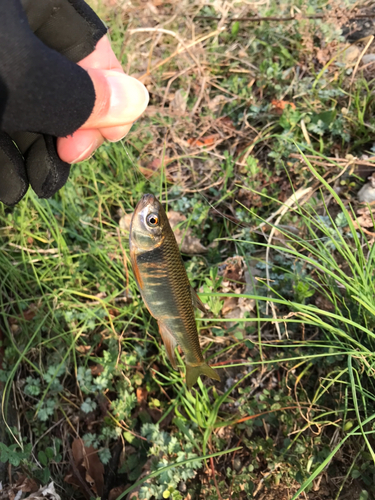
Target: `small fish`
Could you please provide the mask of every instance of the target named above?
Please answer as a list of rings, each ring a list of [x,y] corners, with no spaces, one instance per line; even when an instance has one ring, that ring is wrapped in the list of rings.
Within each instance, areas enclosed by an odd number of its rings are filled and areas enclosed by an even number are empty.
[[[220,380],[219,374],[207,364],[203,358],[199,342],[194,312],[194,306],[205,312],[203,304],[190,284],[173,231],[170,226],[167,216],[160,202],[151,194],[145,194],[138,203],[132,218],[130,229],[130,255],[133,271],[144,302],[150,313],[157,321],[162,338],[171,364],[176,369],[175,347],[177,343],[181,346],[185,356],[186,368],[186,382],[189,389],[194,385],[200,375],[205,375],[216,380]]]

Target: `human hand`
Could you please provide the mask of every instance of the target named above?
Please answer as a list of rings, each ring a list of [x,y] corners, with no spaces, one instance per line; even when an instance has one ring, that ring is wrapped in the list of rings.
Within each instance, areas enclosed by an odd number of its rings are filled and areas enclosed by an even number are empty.
[[[135,79],[126,75],[123,70],[112,49],[108,39],[105,35],[98,43],[94,51],[77,64],[87,71],[94,84],[96,99],[94,108],[89,118],[78,130],[68,137],[58,137],[57,142],[57,151],[60,158],[67,163],[75,163],[88,159],[105,140],[115,142],[125,137],[131,128],[132,124],[136,121],[146,108],[148,103],[148,92],[142,83]]]
[[[12,206],[24,196],[30,184],[38,196],[44,198],[50,197],[66,183],[70,169],[70,163],[87,159],[105,139],[115,141],[123,137],[147,106],[148,96],[146,89],[139,81],[125,75],[110,46],[108,39],[103,37],[107,29],[83,0],[50,0],[46,2],[35,2],[31,0],[0,0],[0,33],[0,201]]]

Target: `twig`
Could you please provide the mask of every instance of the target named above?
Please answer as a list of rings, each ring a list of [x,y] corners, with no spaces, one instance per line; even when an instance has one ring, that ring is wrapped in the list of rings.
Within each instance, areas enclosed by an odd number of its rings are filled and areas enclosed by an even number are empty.
[[[375,38],[374,35],[371,35],[366,45],[362,51],[357,61],[354,69],[352,75],[351,79],[350,86],[352,85],[356,74],[360,63],[367,50]]]
[[[184,192],[188,192],[191,193],[203,191],[207,190],[220,184],[225,180],[222,178],[212,184],[211,184],[208,186],[204,186],[197,189],[184,189]]]
[[[195,18],[193,19],[210,20],[222,21],[225,23],[231,23],[241,21],[253,22],[268,21],[277,21],[285,22],[295,20],[301,20],[312,19],[310,20],[319,19],[324,19],[326,16],[322,14],[315,14],[317,15],[305,16],[301,16],[277,17],[271,16],[267,17],[253,16],[247,17],[249,16],[235,18],[225,19],[220,17],[210,16],[195,16]],[[374,18],[375,14],[359,14],[349,19],[352,20]]]
[[[201,74],[202,72],[202,68],[201,68],[199,60],[193,55],[189,49],[191,45],[187,46],[185,43],[176,33],[170,30],[167,30],[163,28],[153,28],[149,27],[151,28],[138,28],[130,30],[129,31],[130,35],[131,34],[138,32],[150,32],[167,34],[172,36],[176,38],[179,42],[189,54],[190,56],[196,64],[198,67]],[[147,72],[151,72],[151,70]]]
[[[322,157],[317,155],[303,155],[308,159],[315,164],[322,166],[335,166],[335,164],[342,164],[342,163],[346,164],[349,160],[347,158],[343,158],[327,157],[328,162],[322,161]],[[359,158],[354,158],[353,163],[363,166],[370,166],[375,168],[375,156],[368,159],[367,161],[358,159]],[[302,160],[305,158],[302,155],[294,153],[292,153],[288,156],[291,158]],[[374,160],[372,162],[368,160]]]
[[[373,60],[366,64],[361,67],[362,70],[367,69],[367,68],[375,63],[375,60]]]
[[[173,77],[168,80],[168,83],[165,90],[163,100],[161,107],[162,108],[164,108],[166,101],[168,93],[172,83],[178,78],[189,71],[195,67],[194,65],[191,66],[181,71],[176,73]]]
[[[300,124],[302,132],[306,141],[308,145],[311,145],[311,141],[308,133],[307,128],[303,119],[301,119]]]
[[[309,187],[307,188],[301,188],[297,191],[292,194],[279,210],[280,214],[272,228],[267,242],[266,255],[266,274],[267,288],[269,289],[270,278],[269,273],[269,268],[268,264],[269,262],[270,246],[274,235],[282,217],[286,214],[289,209],[298,202],[301,198],[310,193],[313,188]],[[272,315],[275,320],[277,319],[275,304],[272,302],[267,301],[266,314],[268,314],[268,306],[270,306],[272,313]],[[279,324],[276,320],[275,322],[275,326],[278,334],[279,340],[281,340],[281,332]]]
[[[117,233],[120,247],[123,257],[123,264],[125,269],[126,281],[126,298],[130,297],[129,296],[129,277],[128,262],[128,258],[123,247],[121,238],[120,229],[117,225]]]
[[[300,409],[300,406],[292,406],[288,407],[285,407],[273,410],[271,410],[257,414],[248,416],[235,421],[227,425],[234,425],[250,420],[258,418],[265,415],[279,411],[290,410],[296,409]]]
[[[63,418],[57,422],[55,423],[50,427],[35,441],[33,445],[32,452],[34,452],[36,445],[48,434],[57,426],[61,424],[65,419]]]
[[[72,449],[70,447],[68,448],[69,462],[71,467],[74,475],[77,479],[84,491],[86,495],[90,498],[92,497],[92,493],[93,493],[82,476],[75,462],[73,455]],[[83,443],[82,441],[82,445],[83,447]]]
[[[312,188],[308,187],[309,188],[301,188],[297,191],[291,195],[287,201],[275,212],[269,216],[266,220],[257,226],[256,229],[260,229],[261,228],[272,220],[278,215],[281,214],[282,217],[289,209],[293,205],[295,201],[299,201],[299,199],[306,195],[310,192]],[[277,225],[277,222],[274,224]]]
[[[213,458],[211,456],[210,461],[210,462],[213,478],[213,479],[215,486],[217,494],[219,500],[222,500],[222,496],[221,496],[220,492],[216,478],[215,472],[216,472],[215,470]]]
[[[207,77],[205,76],[203,76],[202,81],[200,92],[197,100],[191,112],[191,115],[194,116],[198,108],[203,97],[206,86],[207,81]]]
[[[41,249],[35,250],[15,244],[11,242],[8,242],[9,247],[10,246],[29,253],[34,253],[39,254],[37,253],[44,254],[56,254],[60,252],[60,250],[55,248],[51,249]]]
[[[273,468],[268,473],[264,474],[263,478],[259,482],[257,487],[253,494],[253,498],[255,498],[255,497],[261,490],[263,488],[265,479],[267,478],[275,472],[278,467],[283,464],[275,464]]]
[[[95,300],[93,301],[88,301],[80,303],[75,305],[75,307],[84,307],[102,304],[102,301],[100,300]],[[123,297],[119,296],[121,297],[116,297],[111,300],[111,302],[118,303],[125,302],[125,303],[131,300],[132,300],[132,298],[128,296],[127,297]],[[106,298],[108,296],[106,296],[102,298]]]
[[[175,56],[180,54],[187,50],[191,47],[206,40],[207,39],[217,35],[221,33],[225,30],[223,29],[218,29],[190,43],[184,47],[179,49],[178,49],[165,59],[161,61],[154,66],[140,77],[139,78],[140,81],[142,81],[152,72],[165,64],[175,57]]]
[[[242,100],[246,101],[247,99],[246,97],[242,97],[238,95],[233,93],[217,84],[211,81],[210,80],[210,85],[215,87],[223,92],[228,94],[235,98],[235,99]]]

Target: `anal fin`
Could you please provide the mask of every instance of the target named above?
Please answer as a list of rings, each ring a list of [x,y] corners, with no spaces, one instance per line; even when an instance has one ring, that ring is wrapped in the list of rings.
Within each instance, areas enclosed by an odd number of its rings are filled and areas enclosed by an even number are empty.
[[[204,304],[199,297],[196,292],[191,286],[191,293],[193,306],[197,308],[203,312],[203,313],[207,313],[207,311],[204,305]]]
[[[176,370],[177,368],[175,352],[175,348],[177,343],[175,339],[169,329],[163,323],[159,321],[158,323],[160,335],[161,335],[168,357],[169,360],[173,368]]]

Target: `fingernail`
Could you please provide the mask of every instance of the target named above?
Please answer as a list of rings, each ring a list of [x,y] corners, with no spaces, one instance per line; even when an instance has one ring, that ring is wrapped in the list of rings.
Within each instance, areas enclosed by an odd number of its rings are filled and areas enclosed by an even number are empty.
[[[129,124],[121,127],[101,128],[100,131],[103,137],[110,142],[116,142],[120,141],[126,137],[126,136],[129,132],[133,124]]]
[[[71,161],[69,162],[72,164],[88,159],[93,155],[99,145],[97,140],[96,140],[91,143],[89,147],[88,147],[77,157]]]
[[[141,82],[134,78],[115,71],[106,71],[106,78],[109,84],[111,90],[110,107],[108,112],[107,119],[113,119],[115,123],[121,123],[125,124],[134,122],[143,113],[147,106],[149,101],[149,95],[147,89]]]

